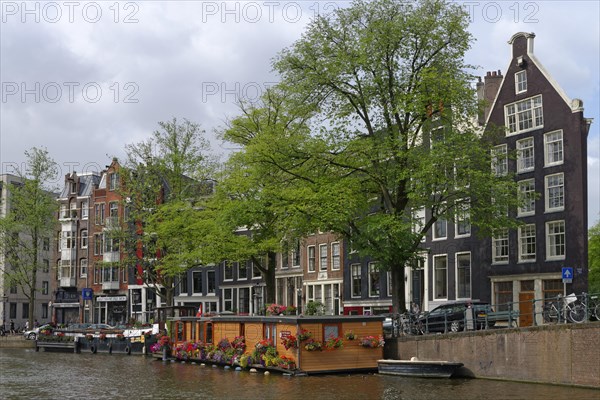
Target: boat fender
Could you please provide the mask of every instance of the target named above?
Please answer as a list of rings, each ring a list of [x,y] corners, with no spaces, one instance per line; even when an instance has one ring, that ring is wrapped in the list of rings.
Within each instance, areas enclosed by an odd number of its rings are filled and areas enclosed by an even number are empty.
[[[90,350],[92,354],[96,354],[97,350],[96,346],[93,343],[90,347]]]
[[[125,353],[128,355],[132,354],[131,353],[131,348],[129,345],[125,347]]]

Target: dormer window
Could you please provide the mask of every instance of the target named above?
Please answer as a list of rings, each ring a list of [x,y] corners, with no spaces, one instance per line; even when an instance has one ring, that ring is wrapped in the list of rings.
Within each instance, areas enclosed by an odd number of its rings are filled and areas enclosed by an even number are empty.
[[[517,72],[515,75],[515,82],[516,94],[518,94],[523,93],[527,91],[527,77],[525,69],[524,71]]]
[[[70,182],[70,193],[73,194],[77,193],[77,189],[76,182]]]

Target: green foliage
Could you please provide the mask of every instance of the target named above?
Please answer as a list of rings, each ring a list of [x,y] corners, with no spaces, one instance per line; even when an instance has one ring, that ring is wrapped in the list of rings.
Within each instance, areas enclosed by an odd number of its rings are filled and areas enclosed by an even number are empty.
[[[151,138],[136,144],[127,145],[127,160],[122,169],[122,193],[128,213],[128,220],[119,234],[130,254],[125,262],[130,265],[136,263],[142,266],[143,272],[139,277],[170,305],[173,305],[173,295],[179,276],[192,267],[201,265],[200,250],[197,239],[202,233],[199,226],[190,222],[196,220],[202,209],[202,203],[212,194],[213,186],[211,179],[217,168],[217,162],[209,153],[209,143],[199,125],[185,119],[181,122],[174,118],[167,122],[159,122],[160,130],[154,132]],[[139,259],[140,251],[144,254]]]
[[[589,293],[600,293],[600,221],[589,230],[588,237],[588,263],[589,267],[588,271]]]
[[[285,94],[285,101],[275,102],[268,96],[260,103],[246,110],[238,126],[243,133],[226,139],[243,137],[247,158],[241,163],[262,171],[261,178],[269,177],[269,206],[277,205],[277,215],[285,214],[291,232],[332,231],[347,237],[359,255],[375,258],[381,267],[392,272],[393,305],[396,312],[404,308],[403,268],[412,263],[420,250],[421,239],[438,219],[469,221],[484,236],[500,227],[517,225],[506,216],[506,209],[517,205],[516,186],[511,176],[495,176],[490,167],[493,135],[482,136],[480,127],[475,124],[478,107],[464,55],[473,40],[467,29],[468,15],[459,5],[440,0],[405,2],[392,0],[356,1],[349,7],[314,18],[300,40],[281,52],[274,61],[274,67],[282,75],[282,83],[276,90]],[[293,123],[286,124],[282,119],[269,119],[275,109]],[[425,219],[418,219],[416,210],[428,209]]]
[[[7,184],[9,207],[7,213],[4,217],[0,218],[0,250],[4,255],[4,262],[1,267],[5,287],[18,287],[29,302],[29,325],[33,326],[34,305],[37,291],[43,288],[36,287],[37,279],[37,273],[41,266],[42,254],[45,243],[50,249],[56,226],[55,215],[57,208],[54,192],[57,188],[48,186],[57,176],[57,165],[49,155],[47,149],[34,148],[24,153],[28,159],[24,171],[16,171],[19,184]],[[49,254],[44,257],[49,258]]]

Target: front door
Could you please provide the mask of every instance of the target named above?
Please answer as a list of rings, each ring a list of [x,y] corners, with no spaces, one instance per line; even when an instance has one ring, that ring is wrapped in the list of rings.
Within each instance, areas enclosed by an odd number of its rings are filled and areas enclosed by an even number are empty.
[[[533,326],[533,306],[534,292],[519,292],[519,327]]]

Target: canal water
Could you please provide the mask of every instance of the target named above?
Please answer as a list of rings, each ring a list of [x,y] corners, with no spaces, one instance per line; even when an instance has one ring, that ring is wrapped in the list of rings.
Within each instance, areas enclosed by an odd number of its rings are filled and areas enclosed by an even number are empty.
[[[372,374],[347,374],[301,377],[288,377],[277,374],[263,375],[175,362],[164,363],[150,357],[100,354],[84,354],[36,352],[32,349],[0,349],[0,399],[225,399],[301,399],[305,400],[326,399],[384,399],[415,400],[424,399],[447,400],[521,399],[532,400],[585,400],[600,399],[600,390],[475,379],[414,379]]]

